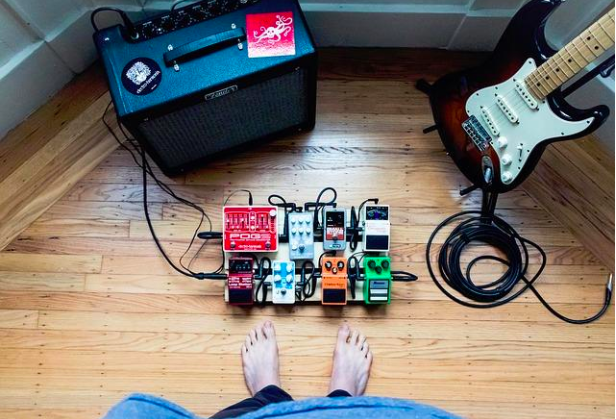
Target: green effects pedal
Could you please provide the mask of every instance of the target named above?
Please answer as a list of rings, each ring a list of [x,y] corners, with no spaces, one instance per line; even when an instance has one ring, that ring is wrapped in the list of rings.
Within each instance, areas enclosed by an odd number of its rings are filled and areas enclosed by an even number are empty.
[[[364,258],[364,269],[365,273],[363,290],[364,300],[366,304],[390,304],[391,298],[392,279],[391,272],[391,262],[389,257],[367,257]]]

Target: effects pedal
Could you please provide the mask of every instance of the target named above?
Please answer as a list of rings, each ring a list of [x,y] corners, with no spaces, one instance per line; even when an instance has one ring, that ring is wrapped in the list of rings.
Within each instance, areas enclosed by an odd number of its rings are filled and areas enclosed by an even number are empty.
[[[390,232],[391,228],[390,219],[390,207],[387,205],[367,205],[365,208],[363,240],[363,245],[364,251],[385,252],[389,251],[390,247]]]
[[[275,304],[294,304],[296,299],[295,289],[296,287],[295,262],[291,261],[274,261],[272,265],[273,275],[272,290],[273,288],[272,301]]]
[[[391,300],[392,277],[391,274],[391,261],[389,257],[372,257],[366,256],[364,259],[364,283],[363,290],[364,300],[366,304],[390,304]]]
[[[347,261],[345,258],[335,257],[323,257],[321,271],[322,305],[347,305]]]
[[[298,212],[290,212],[288,216],[289,248],[289,258],[292,260],[312,260],[315,254],[314,247],[313,221],[314,213],[310,212],[299,213]]]
[[[346,209],[324,208],[323,211],[323,222],[324,226],[323,237],[323,250],[346,250]]]
[[[229,304],[234,305],[252,305],[254,301],[253,298],[253,258],[246,258],[238,257],[229,259],[228,290]]]
[[[239,206],[227,206],[223,208],[223,248],[225,252],[276,252],[278,249],[278,226],[277,219],[278,211],[276,207],[270,206],[259,207]]]

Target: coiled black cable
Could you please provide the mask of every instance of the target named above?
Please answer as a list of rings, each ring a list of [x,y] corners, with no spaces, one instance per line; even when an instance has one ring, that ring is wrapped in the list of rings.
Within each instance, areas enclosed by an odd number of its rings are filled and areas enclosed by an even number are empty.
[[[451,216],[438,225],[428,240],[426,255],[429,273],[437,287],[450,299],[462,305],[473,308],[490,308],[500,306],[512,301],[529,289],[549,312],[563,321],[574,324],[585,324],[595,321],[604,315],[610,305],[612,294],[612,277],[609,278],[606,287],[604,305],[598,313],[586,319],[571,319],[556,311],[540,294],[534,286],[535,281],[540,277],[546,265],[547,257],[543,249],[536,243],[519,235],[514,228],[498,216],[484,217],[480,211],[465,211]],[[471,273],[473,267],[480,261],[493,260],[501,263],[508,268],[498,279],[486,284],[479,284],[473,280]],[[470,301],[459,298],[450,292],[437,277],[432,267],[431,252],[434,239],[443,228],[463,218],[468,218],[455,227],[438,252],[438,267],[441,278],[447,285]],[[461,255],[471,243],[481,243],[489,245],[501,251],[506,256],[503,258],[490,255],[475,257],[463,272],[461,265]],[[529,247],[534,248],[541,256],[540,268],[529,280],[526,275],[529,263]],[[524,284],[519,290],[512,292],[521,280]]]

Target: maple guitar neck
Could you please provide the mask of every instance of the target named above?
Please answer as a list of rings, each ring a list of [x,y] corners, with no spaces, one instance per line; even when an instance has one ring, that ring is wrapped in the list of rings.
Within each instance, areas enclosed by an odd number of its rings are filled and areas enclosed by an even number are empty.
[[[577,37],[570,42],[529,75],[525,78],[526,86],[537,99],[543,99],[576,75],[583,69],[615,44],[615,13],[613,9],[606,14]]]

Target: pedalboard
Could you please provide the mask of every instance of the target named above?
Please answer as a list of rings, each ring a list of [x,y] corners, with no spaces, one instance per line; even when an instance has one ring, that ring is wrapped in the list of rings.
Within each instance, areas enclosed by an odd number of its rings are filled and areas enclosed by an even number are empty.
[[[366,256],[364,259],[364,283],[363,290],[364,302],[367,304],[390,304],[391,300],[392,277],[391,270],[391,261],[389,257],[382,257]]]
[[[321,286],[322,288],[321,301],[323,305],[347,305],[347,259],[342,257],[323,257],[321,268]]]
[[[365,210],[363,228],[363,245],[364,251],[371,252],[387,252],[390,248],[390,234],[391,229],[390,218],[390,207],[387,205],[366,205]]]
[[[347,222],[346,217],[346,209],[330,208],[323,208],[323,249],[326,250],[342,251],[346,249],[346,226]]]
[[[248,206],[225,206],[223,209],[223,250],[226,252],[277,252],[278,248],[278,222],[277,218],[278,212],[277,208],[273,206],[254,207]]]
[[[253,259],[244,257],[233,257],[229,259],[228,280],[227,279],[228,293],[229,304],[234,305],[253,305],[253,286],[254,282],[253,269]]]
[[[273,288],[272,301],[275,304],[294,304],[296,299],[295,290],[296,285],[295,274],[295,262],[291,261],[275,261],[272,266],[273,276],[273,281],[272,290]]]
[[[377,198],[366,200],[359,206],[360,214],[354,208],[338,208],[335,198],[323,203],[320,192],[316,200],[301,204],[286,200],[281,195],[269,195],[268,205],[255,206],[250,195],[249,206],[223,206],[223,249],[226,254],[225,267],[229,273],[225,297],[230,304],[240,306],[272,304],[285,305],[316,303],[333,306],[344,306],[348,304],[391,305],[393,282],[412,282],[418,278],[407,271],[393,270],[389,253],[391,246],[391,213],[389,205],[380,205]]]
[[[292,212],[288,214],[289,251],[289,258],[292,260],[311,260],[315,257],[313,226],[314,212]]]

